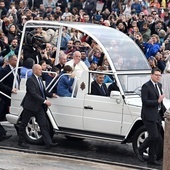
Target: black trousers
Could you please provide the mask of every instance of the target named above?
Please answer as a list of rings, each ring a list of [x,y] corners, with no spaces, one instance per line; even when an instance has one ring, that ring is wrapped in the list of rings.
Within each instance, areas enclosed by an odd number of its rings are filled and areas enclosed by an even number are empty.
[[[149,161],[155,161],[157,157],[156,154],[156,150],[159,145],[161,140],[161,136],[160,132],[161,128],[161,121],[156,122],[148,121],[143,120],[145,126],[148,132],[148,136],[138,149],[140,150],[138,151],[143,153],[149,146]]]
[[[6,134],[6,131],[0,123],[0,140],[2,136]]]
[[[43,108],[41,109],[37,112],[33,112],[25,109],[23,111],[21,123],[19,127],[19,142],[25,142],[24,133],[25,135],[25,129],[31,117],[35,116],[36,120],[38,123],[39,124],[43,139],[46,146],[48,146],[52,144],[52,140],[50,134],[49,135],[49,130],[47,126],[47,120],[44,109]]]

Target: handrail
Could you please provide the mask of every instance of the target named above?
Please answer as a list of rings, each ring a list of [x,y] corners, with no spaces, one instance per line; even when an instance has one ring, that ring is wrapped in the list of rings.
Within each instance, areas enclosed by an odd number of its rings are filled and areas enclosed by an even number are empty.
[[[46,91],[48,89],[57,77],[58,76],[57,72],[49,71],[41,71],[44,73],[50,73],[55,74],[54,78],[52,80],[48,85],[46,88]]]
[[[64,73],[60,76],[59,77],[57,80],[49,90],[49,92],[51,92],[53,88],[54,88],[61,78],[62,77],[66,75],[70,75],[72,74]],[[76,83],[74,83],[73,89],[71,97],[73,97],[74,92],[76,87]],[[74,81],[78,81],[77,80],[76,76]],[[54,76],[53,80],[55,78]]]
[[[0,78],[0,82],[1,82],[7,77],[14,71],[17,69],[15,68],[12,70],[1,79]],[[20,69],[23,67],[18,67]]]
[[[1,82],[12,73],[12,75],[14,70],[15,72],[16,68],[15,68],[12,70],[1,79],[0,82]],[[3,92],[1,90],[0,93],[1,94],[6,97],[10,99],[12,98]],[[14,86],[14,80],[13,82],[13,88]],[[17,75],[14,75],[14,79],[16,76]],[[23,67],[18,67],[20,69]]]
[[[0,90],[0,94],[1,94],[10,99],[11,99],[11,97],[7,95],[1,91]]]

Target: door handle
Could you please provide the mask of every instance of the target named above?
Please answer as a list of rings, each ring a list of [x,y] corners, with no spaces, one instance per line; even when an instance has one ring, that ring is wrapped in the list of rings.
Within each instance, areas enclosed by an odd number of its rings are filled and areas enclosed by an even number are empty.
[[[84,106],[84,109],[88,109],[93,110],[93,107],[89,106]]]

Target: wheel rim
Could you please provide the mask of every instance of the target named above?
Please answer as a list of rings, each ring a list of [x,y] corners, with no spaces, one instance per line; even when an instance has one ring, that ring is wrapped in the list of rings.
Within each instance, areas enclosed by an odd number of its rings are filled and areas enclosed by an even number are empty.
[[[148,132],[146,131],[145,131],[141,133],[138,138],[137,143],[137,147],[139,147],[144,141],[148,136]],[[148,156],[148,147],[144,153],[144,155]]]
[[[40,128],[37,122],[36,121],[35,117],[31,117],[29,122],[28,123],[27,127],[26,128],[26,132],[27,136],[33,140],[37,140],[41,138],[42,136],[40,130]]]

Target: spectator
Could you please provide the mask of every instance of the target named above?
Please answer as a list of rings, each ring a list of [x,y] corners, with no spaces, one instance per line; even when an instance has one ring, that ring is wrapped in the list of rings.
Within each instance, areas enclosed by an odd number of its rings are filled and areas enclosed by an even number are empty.
[[[64,11],[61,17],[62,20],[66,20],[68,18],[72,17],[72,13],[70,12],[69,11],[68,7],[65,8],[65,13]]]
[[[96,10],[96,5],[97,1],[95,0],[86,0],[85,3],[85,5],[83,9],[89,16],[90,18],[91,19]]]
[[[127,27],[125,23],[121,20],[117,20],[116,26],[116,30],[117,29],[122,32],[126,34],[127,34]]]
[[[159,52],[157,52],[155,56],[155,57],[157,61],[157,66],[161,71],[161,73],[163,73],[166,66],[166,64],[162,57],[162,54]]]
[[[67,46],[65,52],[64,50],[65,54],[72,54],[74,51],[75,50],[74,45],[74,41],[70,39],[67,43]]]
[[[10,57],[8,56],[15,55],[18,53],[18,41],[15,37],[11,42],[10,45],[6,45],[6,49],[5,49],[1,52],[1,56],[5,57],[7,59]]]
[[[136,43],[144,53],[145,51],[145,49],[143,43],[144,43],[142,34],[139,32],[137,33],[136,34],[134,38],[136,38],[134,40]]]
[[[144,22],[142,26],[141,35],[142,33],[143,39],[144,42],[148,42],[149,38],[150,40],[151,34],[151,30],[149,28],[149,24],[146,22]]]
[[[7,14],[8,10],[6,9],[4,0],[0,0],[0,17],[1,19],[3,15],[4,16]]]
[[[121,6],[121,1],[119,0],[115,0],[113,1],[112,2],[112,11],[118,15],[119,17],[120,13],[122,13]]]
[[[145,22],[145,16],[143,12],[140,12],[138,18],[137,26],[138,26],[140,33],[142,31],[142,27],[144,22]]]
[[[72,67],[69,66],[69,65],[65,65],[67,66],[64,66],[63,72],[59,75],[62,77],[59,77],[59,80],[57,84],[57,95],[61,96],[62,97],[71,97],[72,93],[72,89],[71,88],[73,84],[75,75],[74,76]],[[62,75],[66,73],[67,74],[71,74],[69,75]]]
[[[159,50],[160,49],[159,36],[155,34],[153,34],[149,40],[149,41],[144,43],[145,53],[147,59],[151,56],[155,56],[156,54]]]
[[[31,77],[32,73],[32,68],[35,63],[33,59],[31,58],[27,58],[27,59],[24,64],[20,71],[20,78],[27,78]]]
[[[80,50],[81,54],[81,60],[85,63],[88,68],[90,67],[90,61],[89,63],[88,58],[85,50],[81,49],[83,50]]]
[[[4,24],[2,24],[2,28],[4,33],[7,37],[9,42],[10,42],[15,38],[19,40],[21,39],[21,32],[18,28],[17,25],[13,24],[11,24],[7,27],[9,28],[7,30]]]
[[[130,0],[128,0],[127,4],[125,4],[125,8],[123,12],[124,15],[126,16],[131,14],[131,9],[132,1]]]
[[[44,4],[40,4],[38,11],[39,18],[40,17],[45,18],[46,14],[45,8]]]
[[[150,1],[150,7],[155,7],[157,9],[161,8],[160,7],[160,2],[159,4],[158,0],[152,0],[154,1]]]
[[[43,0],[37,0],[31,1],[33,0],[28,0],[28,8],[33,10],[34,9],[38,9],[40,6],[40,4],[43,4]]]
[[[53,10],[55,8],[55,4],[54,0],[47,0],[44,6],[45,6],[45,8],[51,7]]]
[[[55,10],[54,16],[55,14],[56,18],[57,16],[60,17],[62,16],[62,12],[60,7],[58,5]]]
[[[112,10],[112,0],[103,0],[104,5],[103,3],[102,13],[106,8],[111,12]]]
[[[63,13],[64,13],[66,8],[67,8],[67,0],[58,0],[55,5],[56,7],[60,7],[62,12]]]
[[[90,64],[89,70],[95,71],[96,69],[97,71],[97,66],[98,68],[97,63],[98,62],[94,61]]]
[[[103,83],[112,83],[114,81],[108,76],[110,75],[105,74]],[[101,71],[106,72],[108,71],[106,67],[104,66],[98,66],[97,71]]]
[[[99,46],[95,46],[89,53],[88,55],[88,59],[90,63],[94,62],[94,60],[97,64],[98,63],[102,53],[101,48],[100,50]]]
[[[160,39],[160,45],[161,43],[161,46],[164,41],[165,36],[166,38],[166,33],[162,28],[158,33],[158,35]]]
[[[63,31],[61,39],[61,44],[60,48],[63,50],[66,50],[67,48],[68,41],[71,40],[71,37],[68,33],[68,31],[66,27],[63,27]]]
[[[82,2],[78,0],[72,0],[70,7],[70,11],[72,12],[75,7],[78,11],[81,9],[82,9]]]
[[[137,13],[135,14],[140,14],[138,13],[142,12],[142,7],[140,3],[139,4],[139,0],[136,0],[132,3],[131,8],[132,14]]]
[[[101,13],[101,15],[103,19],[104,20],[108,20],[108,16],[109,17],[111,13],[108,8],[104,8],[106,9]]]
[[[59,63],[56,65],[54,66],[59,69],[59,74],[62,70],[63,72],[63,69],[65,65],[65,64],[67,61],[67,56],[63,51],[59,53]]]
[[[157,67],[157,61],[155,57],[152,56],[148,58],[148,62],[151,68],[152,69]]]
[[[156,21],[152,24],[151,29],[151,34],[157,34],[158,35],[160,30],[162,29],[166,31],[167,31],[167,29],[165,23],[164,24],[161,20],[157,20],[159,21]]]
[[[90,20],[90,16],[86,13],[82,14],[84,15],[80,15],[80,20],[81,22],[90,23],[91,21]]]
[[[163,56],[166,63],[166,66],[164,70],[164,73],[170,73],[170,51],[169,50],[165,50],[167,51],[164,51]]]

